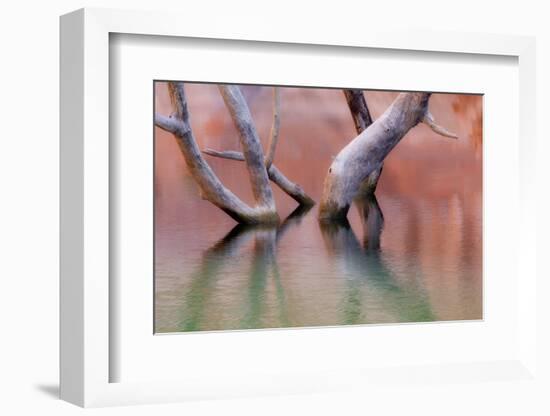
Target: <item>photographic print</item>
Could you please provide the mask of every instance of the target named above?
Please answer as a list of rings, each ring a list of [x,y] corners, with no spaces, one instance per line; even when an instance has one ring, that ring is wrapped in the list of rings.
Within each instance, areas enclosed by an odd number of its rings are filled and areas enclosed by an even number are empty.
[[[170,81],[154,81],[154,313],[155,333],[429,322],[482,319],[482,148],[483,96],[472,94],[385,91],[316,87],[241,85]]]

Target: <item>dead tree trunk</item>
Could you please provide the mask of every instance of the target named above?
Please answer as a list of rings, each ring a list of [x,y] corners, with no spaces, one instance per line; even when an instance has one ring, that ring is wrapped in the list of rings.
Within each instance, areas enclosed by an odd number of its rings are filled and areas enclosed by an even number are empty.
[[[373,121],[366,101],[362,90],[350,89],[344,89],[343,91],[355,125],[356,131],[358,135],[371,125]],[[374,170],[360,186],[359,194],[364,195],[372,194],[375,192],[383,167],[383,163],[379,168]]]
[[[362,183],[371,173],[380,168],[384,160],[391,150],[395,147],[408,131],[421,122],[426,123],[436,133],[453,138],[457,137],[434,123],[433,119],[428,110],[428,104],[431,93],[401,93],[387,110],[379,118],[341,150],[332,163],[325,179],[324,188],[319,213],[319,217],[321,221],[341,220],[346,218],[351,202],[358,192]]]
[[[245,100],[237,86],[221,86],[220,90],[234,122],[240,135],[240,140],[247,166],[256,203],[256,207],[250,207],[224,186],[202,156],[192,132],[183,83],[179,82],[169,82],[168,86],[174,112],[170,117],[155,114],[155,125],[174,135],[191,174],[200,189],[202,197],[217,206],[240,223],[252,224],[267,223],[275,223],[279,221],[264,161],[263,151]]]
[[[280,122],[280,98],[278,88],[273,88],[273,122],[270,135],[267,154],[264,161],[265,168],[269,179],[279,186],[288,195],[301,205],[306,206],[313,206],[315,202],[299,185],[289,180],[273,163],[279,134]],[[218,151],[211,149],[204,149],[203,153],[216,157],[239,161],[245,161],[245,156],[242,152],[234,151]]]
[[[258,204],[268,210],[276,213],[275,204],[265,165],[265,161],[262,146],[248,107],[239,87],[235,85],[220,85],[219,89],[226,105],[231,115],[235,126],[239,134],[242,149],[248,171],[253,194]]]

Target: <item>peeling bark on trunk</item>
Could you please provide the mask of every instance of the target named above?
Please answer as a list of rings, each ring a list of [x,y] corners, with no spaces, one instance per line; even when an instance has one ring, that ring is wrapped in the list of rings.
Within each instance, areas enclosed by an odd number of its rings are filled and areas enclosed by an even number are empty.
[[[428,104],[430,93],[401,93],[383,115],[373,123],[341,150],[334,160],[329,169],[325,180],[319,215],[320,221],[340,221],[346,218],[351,203],[358,193],[363,182],[375,171],[380,168],[385,158],[411,128],[424,121],[433,131],[444,136],[456,138],[456,136],[436,125],[428,111]]]
[[[265,168],[262,148],[253,126],[249,111],[239,91],[232,90],[228,92],[230,109],[234,120],[241,134],[241,143],[243,147],[254,193],[257,203],[257,207],[250,207],[224,186],[203,157],[197,145],[190,123],[190,118],[183,83],[179,82],[169,82],[168,86],[174,112],[170,117],[155,114],[155,125],[174,135],[191,175],[199,186],[202,197],[217,206],[238,222],[246,224],[275,223],[279,221]]]

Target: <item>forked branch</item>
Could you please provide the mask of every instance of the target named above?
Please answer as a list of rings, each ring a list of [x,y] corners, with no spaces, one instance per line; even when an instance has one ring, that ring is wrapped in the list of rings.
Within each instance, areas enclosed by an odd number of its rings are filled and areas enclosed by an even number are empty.
[[[262,146],[246,102],[239,87],[235,85],[219,85],[219,89],[237,130],[239,134],[240,141],[245,159],[253,194],[258,204],[265,207],[270,210],[275,210],[275,204],[266,169]]]
[[[341,150],[332,163],[325,179],[323,194],[319,214],[320,220],[342,220],[346,218],[349,207],[354,197],[358,194],[361,184],[370,174],[380,168],[385,158],[406,134],[411,129],[421,122],[428,124],[436,133],[449,137],[455,137],[455,135],[436,125],[428,111],[428,104],[431,93],[401,93],[387,110],[379,118]]]
[[[169,82],[168,87],[174,113],[169,117],[155,114],[155,126],[174,134],[181,152],[185,160],[191,175],[200,188],[202,197],[217,206],[237,221],[241,223],[253,224],[278,222],[278,217],[272,195],[263,161],[263,154],[259,140],[254,134],[255,130],[247,107],[237,86],[230,91],[233,103],[227,107],[233,109],[232,116],[234,120],[245,132],[241,134],[241,143],[244,150],[253,189],[257,204],[254,208],[241,201],[238,197],[225,187],[202,156],[201,152],[197,145],[190,123],[190,116],[185,95],[184,84],[180,82]],[[258,159],[260,164],[258,169]]]
[[[277,185],[286,193],[301,205],[310,206],[315,204],[314,200],[306,194],[304,190],[297,184],[289,180],[273,163],[273,161],[278,141],[280,126],[280,93],[276,86],[273,90],[273,119],[268,146],[267,156],[264,161],[264,165],[269,179]],[[239,161],[245,161],[246,157],[243,153],[235,151],[218,151],[211,149],[204,149],[203,153],[216,157]]]

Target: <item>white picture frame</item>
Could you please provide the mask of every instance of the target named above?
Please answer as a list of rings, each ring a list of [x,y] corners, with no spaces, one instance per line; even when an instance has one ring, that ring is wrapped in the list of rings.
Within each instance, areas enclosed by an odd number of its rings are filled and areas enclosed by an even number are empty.
[[[519,209],[520,216],[517,235],[517,272],[523,271],[517,294],[518,342],[517,353],[507,359],[458,364],[443,362],[436,366],[418,363],[413,379],[431,379],[436,374],[445,379],[479,383],[484,377],[471,376],[477,371],[511,380],[537,382],[536,338],[536,241],[535,192],[531,179],[535,166],[535,93],[535,42],[533,38],[499,35],[405,31],[394,28],[361,30],[351,25],[347,31],[331,34],[314,25],[307,31],[290,28],[281,31],[278,24],[248,22],[245,34],[235,31],[235,24],[217,16],[209,16],[209,24],[172,13],[83,9],[61,17],[61,361],[61,398],[81,406],[98,406],[178,401],[199,398],[231,397],[267,394],[328,391],[341,388],[341,376],[352,377],[357,385],[410,382],[410,369],[381,368],[367,373],[342,368],[334,370],[321,380],[316,372],[293,374],[291,368],[282,368],[278,377],[235,384],[234,374],[220,374],[216,381],[206,377],[179,381],[111,382],[110,367],[118,358],[110,348],[110,311],[114,308],[109,277],[112,264],[109,259],[110,221],[110,170],[112,162],[109,155],[109,39],[111,34],[125,34],[233,40],[287,44],[320,45],[391,50],[426,51],[444,54],[496,55],[518,59],[519,107]]]

